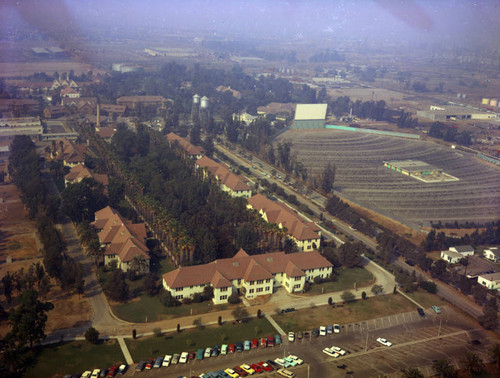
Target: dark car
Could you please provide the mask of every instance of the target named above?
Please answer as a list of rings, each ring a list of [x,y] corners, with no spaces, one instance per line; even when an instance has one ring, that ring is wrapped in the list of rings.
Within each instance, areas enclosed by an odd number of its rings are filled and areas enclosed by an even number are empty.
[[[237,342],[239,343],[236,343],[236,352],[242,352],[243,350],[243,344],[241,342]]]
[[[240,366],[237,366],[233,367],[233,369],[238,375],[242,377],[246,377],[248,374],[247,372],[243,370]]]
[[[316,328],[315,327],[312,331],[312,336],[314,337],[318,337],[319,335],[319,330]]]
[[[276,368],[278,366],[275,361],[271,360],[267,360],[266,362],[270,365],[274,367],[272,368]]]
[[[108,370],[107,377],[113,377],[117,374],[119,367],[116,365],[113,366]]]
[[[422,317],[426,316],[425,315],[425,313],[423,309],[419,307],[418,309],[417,307],[418,314]]]
[[[136,367],[135,371],[140,372],[142,372],[144,370],[146,363],[146,361],[140,361]]]

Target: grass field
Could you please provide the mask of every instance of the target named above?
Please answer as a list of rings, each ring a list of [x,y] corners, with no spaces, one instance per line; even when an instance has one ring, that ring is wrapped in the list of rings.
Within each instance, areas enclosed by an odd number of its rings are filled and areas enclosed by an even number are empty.
[[[437,295],[429,293],[423,290],[420,289],[412,293],[404,293],[414,300],[419,303],[425,308],[428,308],[434,305],[439,306],[445,305],[448,304],[447,302],[442,299]]]
[[[323,293],[343,291],[353,289],[356,282],[356,288],[359,288],[370,285],[374,282],[374,277],[369,271],[364,268],[353,268],[351,269],[340,269],[336,270],[337,276],[337,281],[333,282],[327,282],[320,284],[314,284],[306,294],[307,295],[315,295]]]
[[[87,370],[91,370],[95,368],[104,369],[125,361],[117,341],[115,340],[110,340],[106,342],[98,345],[93,345],[85,341],[77,341],[51,345],[41,348],[34,366],[28,369],[25,375],[28,378],[39,378],[50,377],[58,375],[82,373]]]
[[[166,354],[180,353],[184,351],[195,351],[199,348],[204,348],[212,346],[240,342],[238,341],[249,340],[259,337],[276,334],[275,330],[265,318],[261,319],[257,319],[253,318],[246,323],[241,324],[229,322],[224,323],[222,326],[213,326],[207,327],[202,330],[195,329],[182,331],[181,333],[173,333],[159,337],[154,336],[136,340],[130,339],[126,339],[126,343],[134,361],[138,361]]]
[[[394,295],[390,294],[376,297],[370,297],[366,300],[360,300],[347,304],[342,307],[322,306],[300,310],[290,313],[278,315],[273,315],[274,319],[285,332],[293,331],[308,330],[323,325],[337,323],[342,324],[356,322],[364,320],[386,316],[413,310],[415,309],[415,305],[400,295]]]

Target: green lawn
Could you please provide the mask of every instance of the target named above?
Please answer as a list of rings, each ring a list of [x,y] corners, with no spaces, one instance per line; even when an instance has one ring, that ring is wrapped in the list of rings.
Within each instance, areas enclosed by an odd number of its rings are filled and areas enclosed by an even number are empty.
[[[403,312],[415,310],[415,305],[401,295],[388,294],[375,297],[369,296],[367,300],[360,300],[347,304],[342,307],[322,306],[300,310],[289,313],[277,315],[273,315],[274,319],[285,332],[294,331],[307,330],[324,325],[336,323],[342,324],[356,322],[395,314]]]
[[[125,359],[116,340],[110,340],[102,344],[93,345],[85,341],[77,341],[51,345],[41,348],[37,356],[35,364],[27,370],[25,377],[32,378],[36,378],[51,377],[57,374],[62,376],[68,374],[82,373],[87,370],[91,370],[95,368],[108,368],[114,364],[124,363]]]
[[[440,298],[438,295],[429,293],[421,289],[418,289],[418,290],[412,293],[404,293],[414,300],[419,303],[425,308],[429,308],[434,305],[439,306],[445,305],[448,303],[447,302]]]
[[[137,361],[162,355],[176,353],[180,353],[184,351],[195,351],[199,348],[205,348],[211,346],[233,343],[245,340],[250,340],[259,337],[276,334],[275,330],[265,318],[261,319],[252,318],[246,323],[240,324],[231,322],[227,322],[220,326],[213,326],[207,327],[202,330],[185,330],[180,333],[173,333],[159,337],[154,336],[135,340],[131,339],[126,339],[127,346],[134,360]]]
[[[126,303],[113,305],[113,312],[121,319],[132,322],[150,322],[165,319],[169,319],[187,315],[193,314],[193,315],[206,313],[216,311],[220,311],[229,308],[228,305],[213,305],[210,300],[200,303],[193,303],[189,305],[183,305],[175,307],[165,307],[159,300],[159,296],[151,297],[147,295],[144,295],[137,299]]]
[[[333,282],[325,282],[321,284],[314,284],[306,294],[307,295],[315,295],[323,293],[344,291],[354,288],[354,283],[356,283],[356,287],[359,288],[370,285],[374,282],[374,277],[366,268],[347,268],[345,269],[339,269],[335,271],[337,275],[337,281]]]

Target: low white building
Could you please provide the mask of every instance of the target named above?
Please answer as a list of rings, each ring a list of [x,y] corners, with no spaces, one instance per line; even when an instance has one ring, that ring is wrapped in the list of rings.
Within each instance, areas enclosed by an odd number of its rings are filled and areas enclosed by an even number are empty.
[[[500,261],[500,250],[497,248],[499,247],[491,247],[487,249],[485,249],[483,253],[485,258],[491,261],[496,262]]]
[[[462,245],[460,246],[454,246],[449,248],[450,251],[458,252],[464,256],[470,256],[474,255],[474,249],[472,246],[468,245]]]
[[[453,264],[458,263],[462,258],[466,258],[463,255],[457,252],[448,250],[450,251],[441,251],[441,259],[445,260],[448,263]]]
[[[305,282],[312,282],[315,277],[327,278],[332,274],[333,268],[332,264],[318,252],[299,253],[287,254],[280,252],[250,256],[241,249],[233,258],[221,259],[208,264],[195,266],[181,267],[162,276],[164,289],[170,291],[173,297],[179,300],[192,297],[197,293],[201,294],[206,286],[213,287],[214,296],[213,300],[214,304],[227,303],[229,296],[235,292],[241,293],[248,299],[263,295],[269,295],[273,293],[274,289],[283,286],[290,293],[303,291]]]
[[[494,273],[481,275],[478,276],[478,283],[488,289],[493,290],[499,290],[500,288],[500,272],[499,272]]]

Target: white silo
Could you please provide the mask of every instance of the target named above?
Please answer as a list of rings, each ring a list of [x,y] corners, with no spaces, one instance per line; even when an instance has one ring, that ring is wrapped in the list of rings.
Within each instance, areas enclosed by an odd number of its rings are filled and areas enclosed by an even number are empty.
[[[200,107],[203,109],[207,109],[209,106],[209,98],[205,96],[204,95],[201,99]]]

